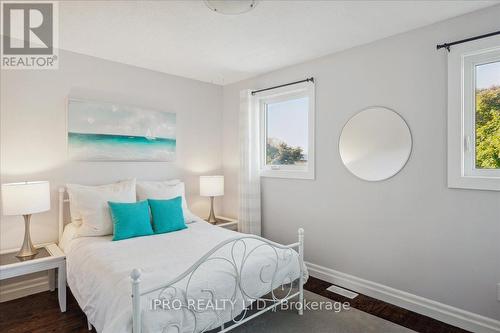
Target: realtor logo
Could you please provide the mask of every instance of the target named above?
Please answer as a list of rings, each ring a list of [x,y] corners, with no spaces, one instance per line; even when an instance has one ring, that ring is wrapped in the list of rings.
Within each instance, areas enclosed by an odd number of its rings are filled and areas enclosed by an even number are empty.
[[[2,44],[1,65],[3,69],[57,69],[58,65],[57,59],[58,45],[57,3],[47,1],[41,2],[10,1],[6,2],[2,2],[1,11],[2,25],[1,23],[2,37]]]

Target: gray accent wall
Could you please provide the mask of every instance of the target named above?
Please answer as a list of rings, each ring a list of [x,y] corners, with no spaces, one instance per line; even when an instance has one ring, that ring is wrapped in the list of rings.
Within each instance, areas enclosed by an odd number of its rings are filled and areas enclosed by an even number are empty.
[[[436,51],[436,44],[499,30],[500,5],[308,62],[280,70],[224,87],[223,146],[223,163],[226,185],[223,207],[225,214],[236,216],[238,211],[239,119],[239,91],[243,89],[258,89],[314,76],[316,80],[316,180],[262,178],[262,202],[263,236],[282,243],[294,242],[298,227],[305,228],[305,257],[307,261],[495,319],[500,319],[500,304],[497,300],[497,285],[500,281],[500,192],[447,188],[447,56],[445,50]],[[405,168],[393,178],[380,182],[366,182],[355,177],[344,167],[339,155],[338,141],[342,127],[358,111],[373,105],[385,106],[398,112],[408,122],[413,138],[413,151]]]

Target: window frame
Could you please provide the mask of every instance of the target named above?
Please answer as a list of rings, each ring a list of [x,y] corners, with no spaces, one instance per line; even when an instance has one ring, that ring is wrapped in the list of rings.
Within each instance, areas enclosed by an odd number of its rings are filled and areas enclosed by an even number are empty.
[[[480,169],[475,167],[476,155],[476,124],[475,120],[476,112],[475,106],[476,102],[476,66],[493,62],[500,61],[500,38],[494,37],[454,46],[451,50],[448,57],[448,187],[455,188],[490,190],[500,191],[500,169]]]
[[[287,178],[306,179],[315,180],[315,151],[314,153],[315,144],[314,140],[315,136],[315,99],[314,83],[309,82],[305,82],[258,93],[255,97],[258,109],[260,128],[259,138],[260,162],[260,173],[261,177]],[[285,165],[267,165],[266,161],[267,137],[267,105],[273,103],[281,102],[302,97],[308,97],[308,147],[307,156],[308,154],[307,166]]]

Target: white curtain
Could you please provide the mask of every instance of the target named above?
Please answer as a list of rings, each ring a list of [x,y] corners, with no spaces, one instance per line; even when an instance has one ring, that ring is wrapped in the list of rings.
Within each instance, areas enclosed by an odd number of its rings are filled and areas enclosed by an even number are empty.
[[[260,163],[259,142],[259,114],[250,90],[245,90],[240,92],[240,126],[239,130],[240,136],[240,161],[239,184],[239,204],[240,202],[239,216],[240,228],[242,232],[261,235],[261,206],[260,183],[259,167]]]

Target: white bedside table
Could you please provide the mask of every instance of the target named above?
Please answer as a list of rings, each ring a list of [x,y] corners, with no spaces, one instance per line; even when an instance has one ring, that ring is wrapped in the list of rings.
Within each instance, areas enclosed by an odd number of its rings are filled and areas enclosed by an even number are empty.
[[[61,312],[66,312],[66,261],[65,254],[61,251],[57,245],[52,243],[44,246],[37,247],[39,251],[33,258],[29,258],[22,260],[15,256],[18,251],[9,252],[0,254],[0,280],[47,270],[49,273],[49,286],[51,291],[55,291],[55,270],[58,270],[57,278],[58,290],[58,299]]]
[[[216,219],[219,221],[214,225],[221,227],[232,230],[238,231],[239,229],[239,220],[221,216],[216,216]]]

